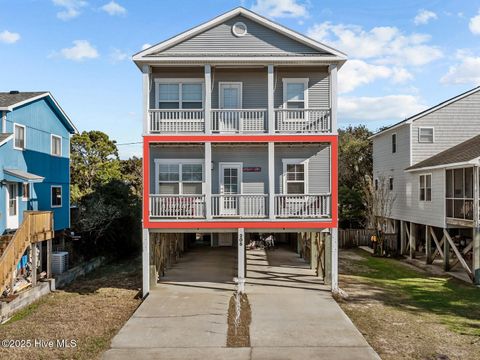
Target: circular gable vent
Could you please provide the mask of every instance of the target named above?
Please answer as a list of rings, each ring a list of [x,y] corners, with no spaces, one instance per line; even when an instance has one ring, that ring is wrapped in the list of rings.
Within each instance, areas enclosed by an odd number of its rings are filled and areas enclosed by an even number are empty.
[[[236,22],[232,27],[232,31],[234,35],[238,37],[245,36],[247,33],[247,25],[242,22]]]

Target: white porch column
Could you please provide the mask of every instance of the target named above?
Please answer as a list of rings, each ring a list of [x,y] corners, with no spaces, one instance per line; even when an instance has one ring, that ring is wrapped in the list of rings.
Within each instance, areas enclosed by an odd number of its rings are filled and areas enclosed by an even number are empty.
[[[237,278],[238,290],[242,294],[245,290],[245,233],[244,228],[238,228],[238,265],[237,263],[238,271],[238,276]]]
[[[274,134],[275,132],[275,125],[274,102],[274,68],[273,64],[269,64],[268,67],[268,122],[268,133],[270,134]]]
[[[206,200],[205,207],[206,219],[209,220],[212,218],[212,214],[211,207],[212,203],[211,199],[212,183],[212,173],[211,169],[212,157],[212,150],[211,142],[205,142],[205,163],[204,167],[205,171],[205,202]]]
[[[268,201],[269,217],[271,220],[275,219],[275,152],[274,148],[275,142],[268,142],[268,171],[269,185],[268,189],[269,193]]]
[[[149,113],[148,111],[150,107],[150,81],[151,67],[148,65],[144,65],[142,68],[142,78],[143,100],[143,133],[146,134],[149,132]]]
[[[331,119],[331,133],[337,133],[337,64],[333,64],[329,66],[330,82],[330,97]]]
[[[6,123],[6,113],[7,115],[6,111],[2,111],[1,113],[2,117],[1,130],[1,132],[5,133],[7,132]]]
[[[332,292],[337,291],[338,289],[338,229],[336,228],[332,228],[331,231],[331,286]]]
[[[478,227],[477,227],[473,229],[473,239],[472,237],[473,245],[472,251],[473,257],[473,265],[472,270],[474,277],[474,282],[476,285],[480,285],[480,228]]]
[[[143,275],[142,288],[142,293],[144,299],[147,296],[150,290],[150,241],[149,230],[144,228],[142,232],[142,271]]]
[[[204,107],[205,133],[207,134],[211,134],[211,91],[212,87],[211,86],[211,65],[207,63],[204,67],[205,79],[205,102]]]

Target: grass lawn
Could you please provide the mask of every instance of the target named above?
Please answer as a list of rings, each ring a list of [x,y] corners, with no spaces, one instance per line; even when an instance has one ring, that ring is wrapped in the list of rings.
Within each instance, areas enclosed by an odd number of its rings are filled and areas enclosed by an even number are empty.
[[[108,349],[110,341],[139,305],[140,301],[138,296],[141,285],[140,257],[106,265],[78,280],[69,286],[46,296],[19,312],[8,322],[0,326],[0,339],[38,340],[52,340],[63,339],[76,341],[77,346],[72,348],[0,348],[0,359],[99,359],[102,353]]]
[[[447,276],[443,277],[433,276],[397,260],[373,257],[362,250],[342,250],[340,254],[340,287],[348,293],[349,299],[340,301],[340,305],[373,347],[383,359],[480,359],[480,289]]]

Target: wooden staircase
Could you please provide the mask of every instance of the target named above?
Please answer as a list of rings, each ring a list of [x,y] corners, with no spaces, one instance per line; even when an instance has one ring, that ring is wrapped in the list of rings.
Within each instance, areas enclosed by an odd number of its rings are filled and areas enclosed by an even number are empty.
[[[0,296],[7,285],[12,285],[14,271],[18,263],[26,250],[33,244],[43,241],[52,239],[54,236],[53,213],[46,211],[24,211],[23,222],[13,235],[4,235],[0,236]]]

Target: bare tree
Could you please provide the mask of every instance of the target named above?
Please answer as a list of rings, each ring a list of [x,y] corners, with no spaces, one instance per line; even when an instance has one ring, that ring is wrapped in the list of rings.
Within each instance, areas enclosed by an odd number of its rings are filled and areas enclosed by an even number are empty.
[[[364,191],[364,196],[365,206],[367,210],[367,219],[369,227],[374,229],[377,241],[377,254],[381,256],[385,256],[385,233],[387,229],[387,219],[390,218],[394,202],[395,202],[396,196],[391,188],[390,179],[382,175],[374,180],[369,176],[365,176]]]

